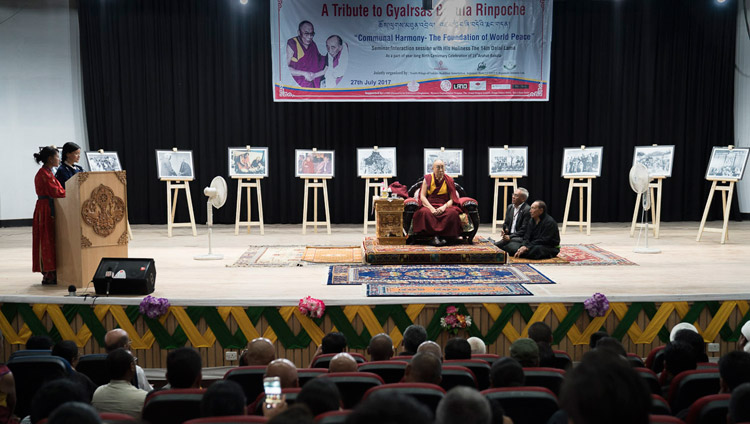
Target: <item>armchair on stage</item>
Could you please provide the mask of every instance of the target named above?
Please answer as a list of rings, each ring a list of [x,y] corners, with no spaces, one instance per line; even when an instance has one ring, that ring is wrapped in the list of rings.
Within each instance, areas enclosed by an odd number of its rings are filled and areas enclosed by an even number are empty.
[[[462,215],[465,214],[468,219],[462,219],[463,232],[459,236],[471,245],[479,227],[479,221],[478,203],[475,199],[468,197],[463,187],[456,183],[454,183],[459,197],[459,206],[462,210]],[[424,178],[422,177],[413,185],[408,189],[408,196],[404,203],[404,229],[408,236],[407,244],[415,243],[417,236],[411,233],[411,227],[413,215],[419,207],[418,201],[415,197],[417,191],[421,188]]]

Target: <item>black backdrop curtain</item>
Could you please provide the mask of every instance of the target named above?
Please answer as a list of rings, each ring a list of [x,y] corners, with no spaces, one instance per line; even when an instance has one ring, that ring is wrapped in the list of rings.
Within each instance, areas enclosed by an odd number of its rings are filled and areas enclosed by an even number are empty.
[[[682,0],[554,1],[550,102],[428,103],[273,103],[271,86],[269,0],[250,0],[246,6],[235,0],[80,0],[79,9],[81,52],[87,125],[90,148],[118,151],[129,178],[129,211],[131,223],[165,223],[165,184],[158,181],[154,150],[174,147],[193,150],[197,177],[191,188],[198,221],[205,221],[203,188],[217,175],[227,176],[227,147],[249,145],[270,147],[269,177],[263,181],[264,211],[266,223],[300,223],[302,212],[303,182],[294,177],[294,148],[336,149],[336,176],[329,184],[332,220],[337,223],[361,223],[364,191],[362,180],[356,177],[356,146],[398,146],[398,180],[410,186],[421,174],[422,148],[442,146],[465,149],[465,175],[457,180],[480,202],[482,222],[490,222],[493,194],[492,181],[488,176],[487,147],[507,145],[529,146],[529,177],[521,180],[533,199],[546,199],[551,214],[561,221],[568,185],[560,176],[563,147],[604,145],[603,176],[594,181],[592,213],[594,221],[630,221],[635,199],[627,180],[635,145],[676,144],[674,174],[664,184],[663,220],[699,220],[710,186],[703,178],[712,146],[733,144],[733,117],[736,4],[731,0],[719,6],[714,0]],[[236,182],[230,182],[228,204],[214,215],[217,222],[234,223]],[[184,202],[178,209],[178,219],[186,219]],[[715,206],[711,217],[719,218],[719,208]]]

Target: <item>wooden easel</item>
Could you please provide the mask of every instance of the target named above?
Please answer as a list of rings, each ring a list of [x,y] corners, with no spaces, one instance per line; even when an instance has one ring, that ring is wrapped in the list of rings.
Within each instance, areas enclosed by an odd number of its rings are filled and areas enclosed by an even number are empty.
[[[498,225],[502,228],[507,210],[508,200],[508,190],[511,186],[514,192],[518,188],[517,181],[521,176],[517,177],[495,177],[494,179],[495,183],[493,211],[492,228],[492,233],[495,234],[497,225]],[[502,218],[497,220],[498,212],[498,206],[499,190],[502,186],[503,188]]]
[[[651,227],[653,230],[655,238],[659,238],[661,208],[662,192],[662,183],[665,177],[652,177],[656,180],[649,183],[649,193],[651,204],[651,215],[652,223]],[[631,227],[630,236],[633,237],[636,229],[645,226],[641,223],[638,223],[638,213],[641,207],[642,193],[638,193],[637,195]]]
[[[193,236],[197,236],[196,226],[195,221],[189,184],[189,180],[162,180],[167,182],[167,207],[168,229],[168,237],[172,237],[172,229],[176,227],[191,227]],[[176,223],[174,221],[179,190],[184,188],[187,200],[190,222]]]
[[[702,236],[703,232],[714,232],[721,233],[721,244],[724,244],[728,238],[728,227],[729,217],[735,183],[739,180],[733,179],[731,180],[713,180],[697,236],[696,241],[700,241]],[[720,191],[722,195],[723,225],[721,229],[717,228],[706,228],[705,225],[712,201],[714,195],[716,191]],[[719,185],[719,183],[725,184],[727,185]]]
[[[583,226],[586,226],[586,234],[590,236],[591,224],[591,209],[592,187],[592,182],[595,177],[592,176],[588,177],[564,177],[569,180],[569,185],[562,227],[561,234],[565,234],[567,225],[579,225],[579,231],[583,231]],[[579,221],[568,221],[569,212],[574,188],[579,188]],[[584,189],[587,189],[586,214],[586,218],[584,222],[584,214],[583,210],[584,204]],[[583,180],[579,182],[575,180]]]
[[[305,182],[305,188],[303,210],[303,224],[302,233],[306,235],[306,227],[309,225],[313,225],[316,234],[318,225],[325,223],[327,227],[327,234],[331,234],[330,216],[328,195],[327,188],[327,180],[330,177],[319,178],[304,178]],[[326,219],[325,221],[318,221],[318,189],[322,189],[324,200],[324,204]],[[307,218],[308,212],[308,199],[309,189],[313,189],[313,222],[308,222]]]
[[[370,190],[374,189],[374,197],[380,197],[383,191],[382,186],[388,187],[388,179],[392,177],[362,177],[365,181],[365,190],[363,228],[363,234],[367,234],[369,225],[376,225],[376,220],[369,220],[370,206]],[[382,180],[379,183],[378,180]]]
[[[263,206],[261,190],[261,181],[262,177],[256,178],[238,178],[236,215],[235,226],[235,235],[239,235],[239,230],[241,226],[246,226],[249,235],[252,226],[258,226],[260,230],[260,234],[264,236],[264,229]],[[252,205],[251,189],[256,188],[256,194],[258,206],[258,221],[252,221],[251,217]],[[241,221],[241,209],[243,188],[246,188],[247,217],[247,221]]]

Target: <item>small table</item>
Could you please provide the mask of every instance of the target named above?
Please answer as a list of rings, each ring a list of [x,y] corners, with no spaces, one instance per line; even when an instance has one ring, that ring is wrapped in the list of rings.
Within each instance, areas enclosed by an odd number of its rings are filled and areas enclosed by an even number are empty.
[[[399,198],[388,198],[376,197],[374,200],[376,223],[376,235],[379,244],[386,245],[404,245],[406,242],[406,237],[404,233],[403,224],[404,200]]]

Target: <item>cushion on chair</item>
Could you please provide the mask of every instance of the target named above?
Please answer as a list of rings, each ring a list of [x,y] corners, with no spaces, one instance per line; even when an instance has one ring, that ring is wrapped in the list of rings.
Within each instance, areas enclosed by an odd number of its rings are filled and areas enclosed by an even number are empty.
[[[463,197],[459,198],[459,204],[462,208],[466,208],[472,206],[478,206],[478,202],[474,199],[469,197]]]

